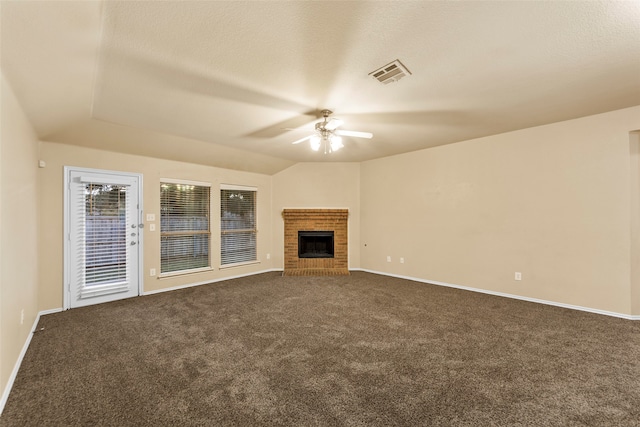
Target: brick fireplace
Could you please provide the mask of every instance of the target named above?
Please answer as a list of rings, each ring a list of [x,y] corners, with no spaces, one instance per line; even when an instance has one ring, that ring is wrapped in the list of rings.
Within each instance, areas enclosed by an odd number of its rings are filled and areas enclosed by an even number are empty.
[[[316,275],[349,275],[348,266],[348,209],[284,209],[282,213],[284,221],[284,276]],[[333,232],[333,256],[311,257],[299,257],[299,232]]]

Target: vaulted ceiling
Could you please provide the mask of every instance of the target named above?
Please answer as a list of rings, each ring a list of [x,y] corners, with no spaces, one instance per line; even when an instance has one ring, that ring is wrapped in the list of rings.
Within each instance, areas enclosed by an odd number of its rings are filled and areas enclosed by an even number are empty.
[[[627,1],[559,2],[318,1],[264,2],[226,1],[99,2],[1,1],[1,68],[41,139],[56,142],[272,174],[299,161],[362,161],[632,106],[640,104],[640,0]],[[344,137],[344,149],[330,154],[312,151],[307,143],[290,144],[311,133],[320,109],[329,108],[344,122],[344,129],[373,132],[372,140]],[[398,58],[412,74],[390,84],[382,84],[369,73]]]

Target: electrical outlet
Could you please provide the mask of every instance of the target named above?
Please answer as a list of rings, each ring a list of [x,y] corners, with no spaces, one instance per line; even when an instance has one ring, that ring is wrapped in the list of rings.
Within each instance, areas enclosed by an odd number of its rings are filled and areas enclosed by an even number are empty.
[[[401,257],[400,259],[400,263],[403,264],[404,264],[405,260],[404,257]]]
[[[522,273],[520,272],[515,272],[515,277],[513,278],[517,281],[521,281],[522,279]]]
[[[391,262],[391,256],[387,256],[387,262]]]
[[[270,259],[270,255],[268,252],[266,255],[266,259],[269,260]]]
[[[156,274],[156,270],[155,268],[151,268],[150,271],[150,276],[155,276]]]

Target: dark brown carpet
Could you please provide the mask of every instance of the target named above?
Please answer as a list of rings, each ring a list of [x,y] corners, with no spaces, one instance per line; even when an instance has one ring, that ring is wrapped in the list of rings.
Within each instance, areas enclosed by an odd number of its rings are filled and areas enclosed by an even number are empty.
[[[174,426],[396,426],[640,426],[640,323],[626,320],[357,272],[350,276],[314,277],[282,277],[280,273],[271,273],[43,316],[27,353],[0,421],[2,426]]]

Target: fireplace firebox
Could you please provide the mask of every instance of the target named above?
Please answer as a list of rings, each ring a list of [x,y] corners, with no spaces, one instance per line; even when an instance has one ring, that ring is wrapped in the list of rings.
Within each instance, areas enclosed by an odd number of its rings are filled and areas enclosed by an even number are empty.
[[[334,231],[298,231],[298,258],[334,258]]]

